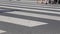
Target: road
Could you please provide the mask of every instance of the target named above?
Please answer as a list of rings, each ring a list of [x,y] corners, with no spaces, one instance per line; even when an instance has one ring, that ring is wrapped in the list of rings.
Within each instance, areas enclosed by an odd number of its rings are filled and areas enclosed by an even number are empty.
[[[35,7],[37,6],[31,7],[32,6],[28,7],[25,6],[24,8],[19,8],[20,10],[16,11],[18,10],[5,9],[2,10],[1,8],[0,15],[0,33],[3,34],[60,34],[60,8],[52,8],[48,7],[48,6],[44,8],[40,7]],[[18,9],[18,8],[17,8],[17,9]]]

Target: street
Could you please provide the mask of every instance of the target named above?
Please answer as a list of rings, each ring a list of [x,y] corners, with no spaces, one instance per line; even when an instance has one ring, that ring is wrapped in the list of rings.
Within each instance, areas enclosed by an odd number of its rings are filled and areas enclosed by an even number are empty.
[[[0,13],[0,34],[60,34],[60,6],[59,8],[53,7],[52,9],[52,7],[48,5],[49,6],[40,7],[43,5],[38,6],[40,5],[36,6],[38,5],[32,6],[28,4],[23,5],[25,4],[19,6],[22,8],[16,8],[17,9],[21,9],[19,10],[15,10],[15,8],[12,8],[10,6],[10,10],[8,7],[8,9],[4,9],[2,10],[1,8]],[[15,7],[16,7],[16,6],[15,5]],[[6,8],[7,8],[7,7],[6,6]],[[11,10],[12,9],[14,10]]]

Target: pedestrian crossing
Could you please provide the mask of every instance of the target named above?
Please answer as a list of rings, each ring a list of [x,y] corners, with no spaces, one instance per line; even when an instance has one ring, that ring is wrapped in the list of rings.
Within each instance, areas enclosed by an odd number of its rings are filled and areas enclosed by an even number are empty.
[[[37,9],[35,10],[35,9],[26,9],[26,8],[15,8],[15,7],[6,7],[6,8],[10,8],[10,9],[18,9],[18,10],[22,10],[22,11],[11,11],[11,12],[4,12],[4,13],[0,13],[0,21],[3,21],[3,22],[8,22],[8,23],[17,24],[17,25],[23,25],[23,26],[27,26],[27,27],[35,27],[35,26],[46,25],[49,24],[48,21],[50,22],[51,20],[60,21],[60,12],[54,12],[54,11],[37,10]],[[46,13],[46,14],[37,14],[42,12],[42,13]],[[40,19],[45,19],[41,21]],[[51,15],[49,15],[49,12]],[[53,14],[55,14],[54,16]],[[58,17],[57,15],[59,15]],[[39,12],[37,13],[37,12]],[[36,13],[35,13],[36,12]],[[48,14],[47,14],[48,13]],[[53,15],[53,16],[52,16]],[[44,21],[45,20],[45,21]],[[48,21],[47,20],[48,20]],[[50,21],[49,20],[50,20]]]
[[[48,11],[38,10],[37,9],[33,9],[31,8],[31,9],[28,9],[28,7],[25,7],[25,8],[17,8],[18,7],[0,6],[1,8],[7,8],[7,9],[17,9],[17,10],[37,11],[37,12],[55,13],[55,14],[60,14],[60,13],[59,13],[60,12],[59,9],[58,10],[59,12],[53,12],[53,11],[49,11],[49,12]],[[51,10],[52,9],[52,10],[57,10],[57,9],[53,9],[53,8],[43,8],[43,9],[47,9],[48,10],[48,9]],[[30,8],[30,7],[29,8]],[[41,8],[42,9],[42,8]]]
[[[47,5],[43,4],[45,5],[41,5],[33,4],[34,5],[30,4],[31,5],[27,4],[21,3],[23,4],[18,5],[20,4],[9,4],[11,5],[7,4],[0,5],[0,7],[5,8],[13,8],[17,9],[18,8],[27,8],[32,9],[36,9],[40,10],[41,9],[48,10],[52,10],[59,11],[60,13],[60,7],[57,5],[58,6],[54,5]]]
[[[15,18],[11,17],[4,16],[0,16],[0,21],[8,22],[14,24],[22,25],[30,27],[41,25],[47,24],[49,23],[39,22],[30,20],[22,19]]]
[[[0,34],[5,33],[7,31],[1,30],[0,29]]]
[[[30,16],[39,18],[43,18],[55,20],[59,20],[60,22],[60,17],[56,16],[52,16],[41,14],[36,14],[32,13],[20,12],[16,11],[18,12],[13,11],[15,12],[9,12],[7,13],[14,14],[21,15]],[[47,16],[49,17],[46,17]],[[54,18],[55,17],[57,18]]]

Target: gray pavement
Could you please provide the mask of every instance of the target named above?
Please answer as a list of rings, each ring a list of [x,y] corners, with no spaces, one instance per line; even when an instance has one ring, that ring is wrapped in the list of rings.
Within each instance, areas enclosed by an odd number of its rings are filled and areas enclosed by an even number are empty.
[[[16,7],[17,6],[17,7],[21,7],[19,11],[16,10],[11,10],[11,9],[4,9],[0,11],[0,31],[1,33],[0,34],[60,34],[60,8],[57,9],[57,8],[49,8],[49,6],[51,7],[50,5],[47,6],[47,5],[42,4],[42,5],[36,5],[36,4],[33,4],[33,7],[31,3],[29,4],[28,2],[26,5],[25,3],[22,3],[20,5],[19,4],[17,5],[16,3],[15,5],[11,4],[6,6],[11,6],[12,5]],[[45,8],[42,8],[43,6],[46,6]],[[24,7],[22,8],[22,7]],[[48,7],[48,9],[47,8]],[[56,6],[56,5],[55,5]],[[41,7],[42,6],[42,7]],[[22,9],[21,8],[22,8]],[[24,8],[24,9],[23,8]],[[46,10],[45,9],[46,9]],[[48,10],[49,9],[49,10]],[[3,11],[3,12],[2,12]]]
[[[16,1],[12,2],[6,1],[8,2],[0,2],[0,9],[1,7],[2,6],[11,7],[24,8],[30,8],[28,9],[32,8],[30,9],[36,9],[41,10],[39,9],[44,10],[48,9],[49,12],[49,10],[56,11],[56,10],[60,11],[60,5],[58,4],[39,4],[38,2],[38,5],[36,1],[31,1],[33,2],[29,1],[31,2],[27,1],[23,2],[24,1],[18,1],[20,2]]]
[[[46,7],[55,8],[60,8],[60,5],[58,4],[40,4],[36,2],[38,1],[24,1],[26,2],[22,1],[18,1],[20,2],[16,1],[12,2],[7,1],[5,2],[0,2],[0,5],[5,5],[10,6],[14,6],[23,7],[21,6],[30,7],[40,7],[38,8],[42,7]]]

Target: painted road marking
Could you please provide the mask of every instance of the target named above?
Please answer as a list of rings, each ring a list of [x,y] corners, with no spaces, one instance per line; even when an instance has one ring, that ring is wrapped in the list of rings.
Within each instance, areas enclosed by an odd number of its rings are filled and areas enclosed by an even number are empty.
[[[34,11],[37,12],[35,11],[40,12],[48,13],[59,14],[60,16],[60,12],[56,12],[50,11],[39,10],[33,9],[22,8],[12,7],[4,6],[0,6],[2,9],[2,7],[5,8],[13,9],[22,10],[30,11]]]
[[[49,24],[48,23],[35,21],[23,19],[15,18],[11,17],[3,16],[0,15],[0,21],[11,23],[21,25],[28,26],[26,27],[31,27],[43,25]]]
[[[58,16],[53,16],[49,15],[39,14],[30,13],[24,12],[15,11],[13,12],[5,12],[8,13],[13,14],[22,15],[29,16],[41,18],[47,19],[58,20],[60,21],[60,17]]]
[[[5,33],[7,31],[1,30],[0,29],[0,34],[3,33]]]

